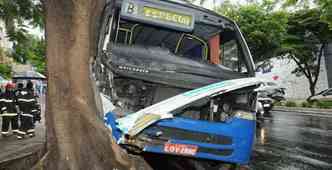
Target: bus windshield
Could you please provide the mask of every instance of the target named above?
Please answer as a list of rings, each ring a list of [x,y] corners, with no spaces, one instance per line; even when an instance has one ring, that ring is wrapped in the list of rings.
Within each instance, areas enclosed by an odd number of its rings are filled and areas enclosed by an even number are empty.
[[[215,64],[232,71],[241,72],[246,72],[247,70],[244,60],[243,51],[242,47],[239,42],[240,39],[236,36],[236,31],[234,28],[230,27],[222,29],[218,27],[196,23],[193,32],[189,33],[177,31],[165,28],[120,19],[116,30],[116,34],[113,43],[134,46],[139,46],[152,48],[156,47],[164,49],[178,56],[187,58],[198,61],[206,61],[212,64]]]

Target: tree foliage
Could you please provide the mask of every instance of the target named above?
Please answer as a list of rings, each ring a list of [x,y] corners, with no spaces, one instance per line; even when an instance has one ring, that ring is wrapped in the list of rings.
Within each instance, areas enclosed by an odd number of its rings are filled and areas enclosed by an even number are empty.
[[[329,25],[329,29],[332,30],[332,1],[330,0],[291,0],[285,0],[283,6],[285,7],[289,7],[289,6],[294,8],[295,7],[299,9],[309,9],[312,5],[318,6],[319,10],[320,10],[321,14],[319,19]]]
[[[0,72],[1,76],[2,76],[7,79],[9,79],[11,76],[11,66],[3,64],[0,64]]]
[[[42,6],[39,0],[0,0],[0,19],[4,21],[6,28],[7,34],[11,41],[15,42],[19,42],[27,40],[26,34],[27,32],[27,26],[31,26],[38,27],[36,26],[43,27],[44,25],[42,7]]]
[[[321,17],[320,17],[322,21],[326,22],[329,26],[329,29],[332,30],[332,1],[330,0],[316,0],[319,2],[317,2],[320,7],[322,13]]]
[[[317,83],[319,75],[321,58],[323,54],[323,49],[332,38],[331,25],[332,15],[331,11],[332,7],[332,1],[328,0],[318,0],[314,1],[304,0],[288,0],[282,1],[284,7],[287,7],[293,10],[288,10],[282,9],[276,10],[276,5],[278,5],[278,1],[270,0],[264,0],[259,3],[251,3],[243,5],[235,5],[226,0],[221,6],[217,8],[217,12],[229,17],[236,21],[239,25],[246,39],[254,59],[257,64],[259,62],[264,64],[267,62],[261,62],[277,56],[287,56],[296,62],[297,66],[293,73],[297,75],[304,75],[307,79],[310,85],[311,96],[315,95],[315,87]],[[316,8],[309,6],[316,2]]]
[[[321,15],[321,11],[318,9],[309,9],[297,11],[291,15],[288,24],[287,31],[287,35],[283,43],[283,53],[297,63],[297,68],[292,72],[297,74],[304,75],[307,79],[309,83],[311,95],[308,99],[309,101],[311,96],[315,95],[315,87],[317,83],[320,71],[321,61],[322,56],[324,48],[329,42],[332,38],[332,31],[328,29],[328,24],[320,20]]]
[[[0,0],[0,18],[5,24],[6,32],[9,39],[14,45],[12,54],[11,55],[15,60],[21,63],[27,63],[27,61],[37,68],[37,71],[44,72],[45,68],[45,44],[44,40],[40,40],[34,37],[28,33],[28,27],[37,27],[44,28],[44,18],[42,6],[41,2],[38,0]]]
[[[281,43],[285,37],[288,18],[287,12],[283,11],[273,11],[274,5],[275,5],[274,1],[264,1],[260,4],[258,3],[254,3],[246,5],[240,5],[240,6],[231,4],[229,1],[224,1],[226,2],[216,9],[219,13],[229,17],[237,22],[247,41],[249,47],[251,51],[255,62],[263,61],[276,56],[281,47]]]
[[[29,63],[33,65],[37,70],[35,70],[39,72],[44,74],[46,65],[45,64],[45,50],[46,46],[45,41],[44,39],[40,39],[34,36],[30,35],[24,35],[28,38],[24,41],[20,41],[16,44],[14,44],[13,49],[12,56],[17,62],[25,64]]]

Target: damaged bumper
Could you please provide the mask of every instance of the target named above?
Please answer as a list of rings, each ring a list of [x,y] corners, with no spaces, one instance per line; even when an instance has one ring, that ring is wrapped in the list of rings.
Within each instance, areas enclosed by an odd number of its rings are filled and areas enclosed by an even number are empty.
[[[242,79],[224,81],[186,92],[170,98],[119,119],[115,119],[114,113],[110,112],[105,115],[105,122],[112,130],[113,135],[119,144],[123,146],[139,152],[148,152],[177,155],[206,159],[242,164],[247,164],[250,158],[253,143],[256,124],[255,117],[255,111],[250,109],[250,104],[244,105],[249,101],[250,95],[250,91],[259,85],[260,81],[254,78],[246,78]],[[209,101],[205,104],[202,104],[198,107],[195,106],[195,110],[185,109],[185,111],[181,108],[187,108],[203,100]],[[226,115],[226,107],[231,107]],[[221,115],[225,114],[226,118]]]

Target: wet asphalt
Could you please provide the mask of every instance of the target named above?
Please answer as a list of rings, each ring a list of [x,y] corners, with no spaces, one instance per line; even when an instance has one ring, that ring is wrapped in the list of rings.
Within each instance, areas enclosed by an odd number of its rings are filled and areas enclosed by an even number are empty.
[[[256,141],[249,166],[249,170],[328,170],[332,170],[332,114],[316,114],[288,112],[279,112],[273,111],[263,118],[258,120],[259,123],[256,130]],[[153,169],[164,170],[176,169],[177,170],[189,170],[194,169],[205,170],[209,170],[213,168],[198,168],[190,160],[179,157],[163,155],[149,154],[143,156]],[[219,170],[229,168],[216,168]]]
[[[251,159],[250,169],[257,170],[275,170],[273,169],[282,170],[311,170],[332,169],[332,114],[313,114],[289,112],[279,112],[273,111],[263,119],[257,128],[255,148]]]

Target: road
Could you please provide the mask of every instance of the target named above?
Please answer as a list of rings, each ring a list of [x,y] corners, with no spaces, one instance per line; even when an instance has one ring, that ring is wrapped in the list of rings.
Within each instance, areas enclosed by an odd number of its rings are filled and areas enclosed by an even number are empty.
[[[308,169],[332,169],[332,114],[312,114],[289,112],[271,112],[270,116],[266,117],[260,127],[257,128],[255,150],[253,154],[250,169],[260,170],[273,169],[287,170]]]
[[[312,114],[289,112],[271,112],[271,114],[264,118],[263,123],[257,128],[255,149],[252,154],[252,159],[248,169],[253,170],[316,170],[332,169],[332,114]],[[148,154],[145,158],[154,169],[176,169],[180,170],[185,169],[195,169],[194,167],[190,167],[191,164],[187,164],[187,161],[182,160],[175,157],[155,155]]]
[[[264,118],[263,123],[260,127],[257,128],[256,143],[251,162],[250,169],[255,170],[272,170],[276,169],[281,170],[298,170],[332,169],[332,114],[311,114],[287,112],[272,112],[270,116]],[[45,139],[44,134],[45,130],[42,124],[37,126],[37,135],[35,138],[18,141],[12,137],[8,139],[0,139],[1,146],[7,146],[5,147],[0,147],[0,162],[13,157],[18,156],[17,153],[23,154],[25,151],[32,151],[27,148],[35,148],[36,145],[42,145]],[[172,164],[174,156],[172,157],[152,155],[148,155],[148,161],[154,169],[194,169],[186,164],[184,164],[185,168],[180,168],[176,165]]]

